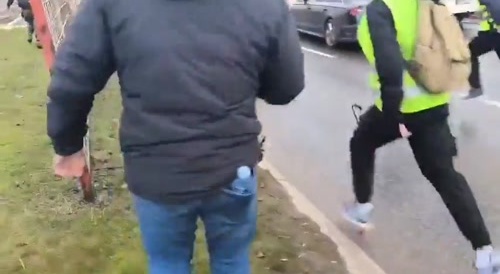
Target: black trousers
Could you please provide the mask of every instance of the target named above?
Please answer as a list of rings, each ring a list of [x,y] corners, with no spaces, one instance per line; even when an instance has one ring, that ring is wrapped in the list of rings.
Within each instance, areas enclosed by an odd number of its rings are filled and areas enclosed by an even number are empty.
[[[471,64],[472,62],[471,73],[469,79],[469,83],[472,88],[481,88],[480,74],[479,61],[479,57],[484,54],[494,50],[500,59],[500,33],[494,32],[480,31],[476,37],[469,43],[469,47],[471,54]]]
[[[31,39],[32,39],[34,33],[35,34],[34,15],[32,11],[33,10],[27,9],[24,10],[23,9],[21,14],[23,19],[24,19],[28,26],[27,28],[28,32],[28,38]]]
[[[437,108],[410,115],[405,118],[405,124],[412,134],[408,139],[415,158],[422,173],[436,189],[463,234],[471,243],[474,249],[491,244],[490,237],[472,192],[464,176],[454,169],[453,157],[457,155],[457,151],[455,139],[452,135],[447,121],[448,113],[448,106],[442,106]],[[372,107],[360,116],[360,122],[350,142],[351,162],[354,191],[358,202],[363,203],[369,202],[373,194],[375,153],[376,149],[399,138],[400,138],[398,125],[388,121],[376,107]]]

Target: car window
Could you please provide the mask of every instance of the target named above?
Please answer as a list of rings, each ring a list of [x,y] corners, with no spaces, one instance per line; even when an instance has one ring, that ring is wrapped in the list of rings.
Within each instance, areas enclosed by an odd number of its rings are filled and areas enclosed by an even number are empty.
[[[343,0],[315,0],[315,2],[322,3],[342,3],[345,1]]]
[[[347,5],[355,5],[364,6],[368,5],[371,1],[372,0],[344,0],[344,3]]]

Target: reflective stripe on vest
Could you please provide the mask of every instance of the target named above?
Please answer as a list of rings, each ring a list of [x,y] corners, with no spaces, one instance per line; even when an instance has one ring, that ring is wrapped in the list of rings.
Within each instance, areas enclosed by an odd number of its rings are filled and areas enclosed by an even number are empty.
[[[421,111],[432,108],[438,106],[446,104],[450,101],[451,97],[451,93],[445,93],[434,95],[429,93],[418,86],[409,74],[405,72],[403,78],[404,85],[403,86],[403,95],[404,95],[400,110],[403,113],[413,113]],[[376,72],[374,69],[370,76],[370,87],[377,97],[375,104],[379,110],[382,110],[382,104],[380,86]]]
[[[397,31],[397,38],[404,59],[409,60],[413,58],[417,36],[418,20],[418,2],[421,0],[409,0],[405,1],[393,0],[383,0],[392,12],[394,24]],[[431,94],[420,88],[408,73],[404,70],[403,81],[403,88],[404,96],[400,111],[403,113],[414,113],[448,103],[451,97],[449,93]],[[358,28],[358,40],[363,52],[371,66],[375,67],[375,57],[367,20],[365,14],[361,19]],[[375,69],[370,76],[370,88],[376,92],[377,98],[375,104],[379,109],[382,109],[382,102],[380,96],[380,83]]]

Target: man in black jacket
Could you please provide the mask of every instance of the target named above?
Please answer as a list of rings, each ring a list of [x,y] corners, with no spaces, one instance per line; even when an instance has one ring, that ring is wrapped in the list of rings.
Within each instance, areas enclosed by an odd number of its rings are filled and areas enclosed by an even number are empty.
[[[18,5],[21,9],[21,15],[23,19],[24,19],[28,26],[28,40],[27,38],[28,43],[32,43],[33,37],[34,36],[35,36],[36,42],[36,46],[41,49],[41,45],[35,32],[35,28],[34,15],[29,0],[17,0]],[[7,8],[10,9],[10,8],[14,2],[14,0],[8,0],[7,3]]]
[[[285,1],[247,0],[184,1],[170,0],[144,2],[132,0],[117,1],[103,0],[87,0],[82,3],[65,40],[58,50],[48,92],[48,132],[56,152],[55,173],[65,177],[81,176],[83,164],[82,139],[86,131],[86,120],[95,95],[101,91],[112,74],[116,71],[120,81],[124,108],[121,120],[120,139],[125,165],[126,180],[133,197],[152,274],[191,274],[190,266],[197,218],[201,217],[205,224],[213,274],[250,274],[249,254],[256,227],[257,209],[255,168],[260,155],[258,136],[262,128],[256,116],[255,104],[258,97],[273,105],[288,105],[304,88],[303,58],[295,25]]]

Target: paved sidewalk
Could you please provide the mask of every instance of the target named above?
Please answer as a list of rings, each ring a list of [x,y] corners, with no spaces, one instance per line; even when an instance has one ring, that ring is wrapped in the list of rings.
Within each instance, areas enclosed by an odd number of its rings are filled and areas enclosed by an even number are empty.
[[[21,11],[19,7],[17,6],[17,2],[13,4],[11,8],[8,11],[6,6],[7,0],[0,0],[0,28],[15,27],[20,26],[18,27],[25,26],[25,22],[24,21],[20,16]]]

